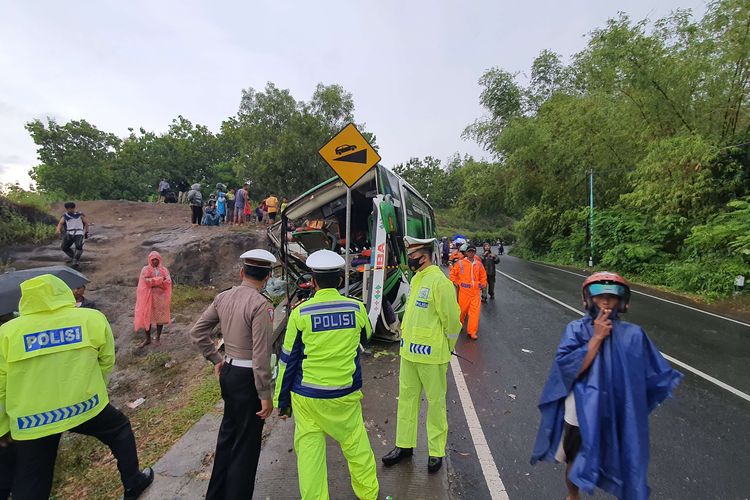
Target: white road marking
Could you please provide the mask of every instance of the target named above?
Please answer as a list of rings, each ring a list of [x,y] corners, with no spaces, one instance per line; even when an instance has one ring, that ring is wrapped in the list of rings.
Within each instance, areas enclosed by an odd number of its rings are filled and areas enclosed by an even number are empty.
[[[667,299],[643,292],[631,289],[632,293],[641,295],[685,308],[691,310],[728,321],[748,327],[750,327],[750,324],[728,317],[707,311],[691,306]],[[545,264],[535,262],[535,264],[562,272],[577,276],[586,278],[589,275],[586,275],[559,268]]]
[[[508,494],[500,476],[484,434],[472,401],[459,361],[457,357],[451,357],[451,367],[468,426],[474,445],[490,495],[493,500],[509,500]]]
[[[666,354],[665,352],[660,353],[667,359],[692,373],[745,400],[750,402],[750,395],[723,382]],[[585,314],[585,313],[523,282],[501,271],[497,270],[496,272],[548,299],[582,316]]]

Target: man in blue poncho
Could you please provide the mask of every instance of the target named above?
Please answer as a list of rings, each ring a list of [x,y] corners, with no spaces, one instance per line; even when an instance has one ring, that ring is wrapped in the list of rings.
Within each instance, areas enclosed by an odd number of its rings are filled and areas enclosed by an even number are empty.
[[[648,498],[647,473],[649,454],[648,414],[670,395],[683,376],[671,367],[640,327],[620,320],[618,315],[627,311],[630,297],[630,287],[624,279],[615,273],[597,272],[583,282],[583,299],[588,315],[568,324],[560,342],[550,374],[540,400],[541,423],[531,461],[567,462],[565,474],[569,500],[578,500],[579,488],[591,494],[596,486],[620,499],[637,500]]]

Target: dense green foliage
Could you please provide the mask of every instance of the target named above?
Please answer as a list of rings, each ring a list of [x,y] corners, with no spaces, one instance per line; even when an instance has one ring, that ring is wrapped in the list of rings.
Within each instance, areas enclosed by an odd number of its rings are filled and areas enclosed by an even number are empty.
[[[488,114],[468,127],[464,135],[478,141],[495,157],[491,165],[467,159],[445,170],[430,160],[414,160],[400,167],[405,176],[437,199],[433,204],[454,204],[474,217],[507,214],[519,220],[513,228],[518,238],[515,252],[521,256],[571,264],[583,264],[588,260],[592,237],[596,264],[653,282],[707,295],[725,295],[731,291],[735,274],[750,275],[750,215],[750,25],[750,3],[740,0],[711,1],[703,18],[696,21],[687,10],[656,21],[633,21],[623,14],[590,33],[586,49],[571,56],[569,64],[553,51],[543,51],[533,62],[528,79],[499,68],[491,68],[480,79],[480,101]],[[593,173],[595,213],[593,229],[589,227],[588,176]]]
[[[0,185],[0,247],[13,244],[26,243],[33,243],[37,244],[44,243],[54,238],[56,220],[48,214],[50,203],[46,198],[38,194],[25,191],[13,185],[4,186]]]
[[[46,123],[36,119],[26,126],[38,148],[39,163],[30,173],[40,191],[60,197],[79,199],[120,199],[143,200],[154,194],[159,180],[167,179],[174,189],[180,181],[190,185],[196,182],[211,186],[220,181],[233,187],[249,180],[253,197],[273,191],[282,196],[292,196],[331,176],[332,172],[317,155],[317,149],[348,122],[353,121],[354,104],[352,95],[337,85],[318,85],[310,101],[298,101],[288,92],[269,82],[262,93],[253,89],[243,89],[238,113],[224,121],[218,134],[211,132],[206,126],[194,124],[182,116],[175,118],[166,132],[161,134],[140,129],[123,138],[100,130],[83,119],[60,124],[49,118]],[[372,142],[375,138],[370,134],[366,134]]]

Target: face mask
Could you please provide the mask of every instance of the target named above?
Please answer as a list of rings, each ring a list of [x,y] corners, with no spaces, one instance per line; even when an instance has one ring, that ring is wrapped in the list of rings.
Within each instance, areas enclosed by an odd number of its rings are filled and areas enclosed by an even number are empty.
[[[414,258],[409,257],[408,260],[408,266],[411,270],[415,272],[420,268],[422,264],[421,265],[422,256],[418,256],[420,257]]]

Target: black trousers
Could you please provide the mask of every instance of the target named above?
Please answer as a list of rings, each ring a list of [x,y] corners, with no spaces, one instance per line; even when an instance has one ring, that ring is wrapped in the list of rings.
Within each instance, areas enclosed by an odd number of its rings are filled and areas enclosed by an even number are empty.
[[[12,483],[16,465],[16,449],[14,443],[10,443],[5,447],[0,449],[0,500],[6,500],[10,497]]]
[[[192,214],[191,221],[192,219],[192,224],[196,224],[200,225],[201,224],[202,214],[202,207],[193,205],[190,206]]]
[[[84,235],[70,235],[66,234],[63,239],[61,247],[62,251],[66,254],[72,259],[77,260],[81,257],[83,249]],[[75,245],[76,250],[74,252],[71,247]]]
[[[494,272],[490,275],[489,273],[487,276],[488,288],[488,292],[491,298],[495,296],[495,289],[496,273]]]
[[[220,384],[222,397],[225,403],[224,412],[218,435],[213,469],[206,495],[206,500],[244,500],[251,499],[253,495],[256,473],[261,447],[261,440],[264,421],[255,414],[262,409],[256,388],[252,369],[232,366],[228,362],[223,365],[220,375]]]
[[[57,452],[61,434],[55,434],[46,437],[32,440],[15,441],[16,455],[16,467],[12,489],[13,500],[47,500],[50,495]],[[71,430],[76,433],[95,437],[108,446],[116,459],[122,482],[125,489],[136,487],[141,479],[134,435],[128,418],[109,403],[98,415]]]

